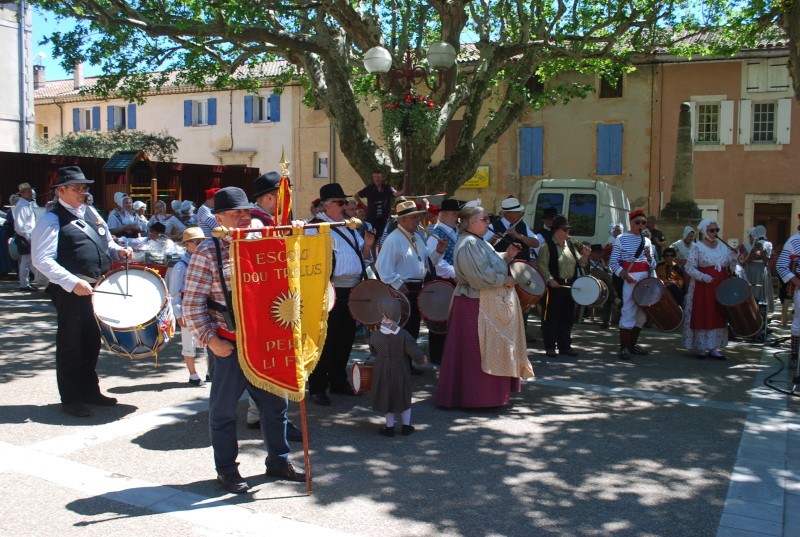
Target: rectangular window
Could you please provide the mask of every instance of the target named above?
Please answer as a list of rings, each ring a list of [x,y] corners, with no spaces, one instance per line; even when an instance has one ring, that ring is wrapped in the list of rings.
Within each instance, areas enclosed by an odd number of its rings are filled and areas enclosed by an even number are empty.
[[[753,143],[774,143],[776,131],[776,107],[773,101],[768,103],[753,103],[752,116],[752,139]]]
[[[622,174],[623,141],[623,124],[602,124],[597,126],[597,164],[596,173],[599,175],[618,175]]]
[[[37,124],[36,125],[37,138],[43,140],[49,140],[49,128],[47,125]]]
[[[184,100],[184,126],[195,126],[216,125],[216,98],[210,98],[206,99]]]
[[[208,119],[208,108],[207,101],[194,101],[192,110],[193,114],[193,125],[208,125],[207,117]]]
[[[562,214],[564,203],[564,196],[560,193],[542,192],[537,196],[534,217],[534,224],[531,229],[536,230],[540,229],[543,224],[543,214],[545,209],[552,207],[556,209],[558,214]]]
[[[623,98],[623,76],[621,75],[616,78],[609,79],[604,76],[601,76],[599,82],[599,96],[601,99],[618,98]]]
[[[519,172],[521,176],[539,176],[543,175],[543,127],[524,127],[519,129]]]
[[[244,107],[245,123],[259,123],[280,122],[280,94],[262,95],[258,95],[246,95],[244,98]]]
[[[100,129],[100,106],[96,106],[89,108],[73,108],[73,132],[79,132],[92,130],[99,131]]]
[[[697,103],[696,107],[697,113],[697,143],[709,143],[718,144],[720,141],[719,135],[720,119],[720,105],[717,103]]]
[[[108,130],[112,130],[117,129],[122,130],[127,127],[127,111],[125,106],[108,106],[107,110],[108,118]]]
[[[571,227],[570,234],[576,236],[594,236],[596,231],[597,196],[594,194],[572,194],[569,199],[569,205],[568,220]]]

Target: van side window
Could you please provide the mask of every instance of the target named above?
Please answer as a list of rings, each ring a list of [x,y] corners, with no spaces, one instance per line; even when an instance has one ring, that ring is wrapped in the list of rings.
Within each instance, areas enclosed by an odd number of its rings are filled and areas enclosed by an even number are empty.
[[[543,213],[545,208],[555,207],[558,213],[562,214],[564,203],[564,195],[560,193],[540,193],[537,197],[532,230],[536,231],[542,228],[543,222]]]
[[[586,236],[593,237],[596,233],[597,196],[594,194],[572,194],[569,199],[569,211],[568,218],[571,228],[570,235],[575,236]]]

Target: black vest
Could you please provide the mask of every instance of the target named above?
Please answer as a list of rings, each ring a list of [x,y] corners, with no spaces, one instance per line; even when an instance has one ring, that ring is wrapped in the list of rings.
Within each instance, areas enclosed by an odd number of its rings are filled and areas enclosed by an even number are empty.
[[[58,202],[52,212],[59,218],[60,229],[58,239],[56,262],[73,274],[98,279],[111,269],[111,259],[109,255],[105,237],[98,234],[99,225],[91,220],[82,221],[98,235],[99,244],[95,243],[88,235],[70,222],[81,219],[71,213]]]
[[[508,235],[494,243],[494,249],[499,252],[505,252],[513,241]],[[515,257],[515,259],[521,259],[527,261],[531,261],[530,248],[523,243],[520,251]],[[498,218],[492,225],[494,233],[501,236],[507,229],[502,222],[502,218]],[[517,232],[523,236],[527,236],[527,226],[523,221],[519,221],[514,227]]]

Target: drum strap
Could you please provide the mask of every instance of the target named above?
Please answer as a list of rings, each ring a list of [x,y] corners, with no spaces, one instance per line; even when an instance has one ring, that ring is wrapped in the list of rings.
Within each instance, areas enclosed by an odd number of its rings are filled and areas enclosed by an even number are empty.
[[[355,252],[360,262],[362,270],[361,279],[366,281],[367,277],[366,268],[361,252],[358,250],[357,243],[357,239],[353,230],[349,230],[352,236],[352,242],[348,239],[344,233],[338,228],[331,228],[334,232],[341,236]]]
[[[225,320],[228,330],[232,332],[236,330],[235,320],[232,307],[232,298],[225,282],[222,264],[221,247],[218,238],[213,238],[216,253],[218,274],[226,305],[226,311],[221,312]]]
[[[108,248],[107,246],[97,233],[83,220],[79,219],[76,219],[69,222],[91,239],[93,243],[97,246],[99,252],[104,255],[110,260],[111,258],[107,252]]]

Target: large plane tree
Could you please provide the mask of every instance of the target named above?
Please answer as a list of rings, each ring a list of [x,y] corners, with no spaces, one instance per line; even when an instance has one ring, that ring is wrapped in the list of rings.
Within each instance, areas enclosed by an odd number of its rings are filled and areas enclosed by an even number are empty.
[[[383,169],[394,184],[399,184],[403,166],[401,137],[387,139],[371,137],[362,110],[364,101],[384,111],[383,103],[403,102],[403,90],[398,84],[389,100],[374,91],[374,78],[363,69],[363,53],[379,44],[390,51],[395,68],[402,65],[406,49],[422,59],[430,43],[444,41],[453,46],[460,61],[444,73],[444,82],[435,93],[419,92],[433,102],[432,144],[412,136],[411,156],[414,192],[453,190],[473,175],[484,154],[528,109],[558,104],[591,91],[586,85],[546,83],[565,71],[595,73],[615,79],[638,56],[665,49],[683,55],[715,51],[696,38],[705,28],[716,27],[716,44],[737,36],[737,28],[726,26],[739,3],[726,0],[426,0],[359,1],[349,0],[33,0],[34,4],[79,22],[73,31],[56,32],[49,38],[65,69],[81,61],[102,66],[105,76],[96,89],[103,94],[138,99],[150,89],[170,82],[167,70],[181,82],[218,88],[258,88],[258,65],[271,60],[285,60],[290,69],[273,81],[283,85],[294,77],[307,87],[306,102],[322,108],[338,132],[342,153],[366,183],[373,169]],[[434,162],[432,155],[454,118],[462,120],[457,140],[446,158]]]

